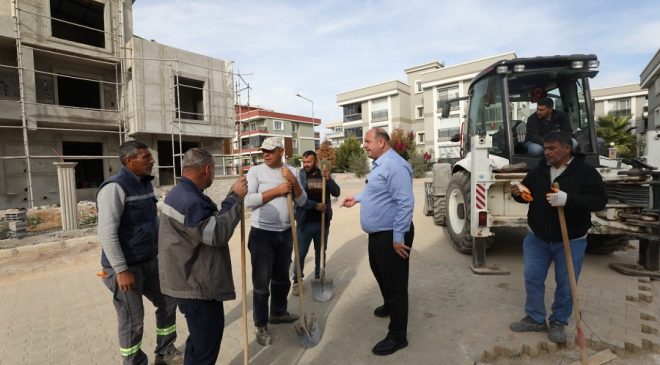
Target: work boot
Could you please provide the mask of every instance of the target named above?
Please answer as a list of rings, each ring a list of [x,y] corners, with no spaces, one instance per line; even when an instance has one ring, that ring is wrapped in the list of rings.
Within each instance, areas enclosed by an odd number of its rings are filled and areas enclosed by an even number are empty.
[[[296,281],[292,286],[292,295],[295,296],[299,296],[299,285]]]
[[[263,346],[267,346],[271,344],[272,342],[271,335],[266,326],[262,327],[257,327],[256,332],[256,338],[257,342]]]
[[[510,329],[515,332],[543,332],[547,330],[547,326],[545,322],[541,323],[536,323],[531,317],[527,316],[520,321],[512,323],[510,325]]]
[[[174,351],[164,355],[156,355],[155,365],[182,365],[184,362],[184,356],[182,352],[174,348]]]
[[[560,322],[554,320],[550,320],[548,332],[548,339],[555,343],[563,344],[567,342],[567,337],[564,330],[565,325]]]
[[[286,312],[285,314],[277,316],[273,315],[271,315],[269,321],[271,324],[292,323],[299,319],[300,318],[298,315],[289,313],[290,312]]]

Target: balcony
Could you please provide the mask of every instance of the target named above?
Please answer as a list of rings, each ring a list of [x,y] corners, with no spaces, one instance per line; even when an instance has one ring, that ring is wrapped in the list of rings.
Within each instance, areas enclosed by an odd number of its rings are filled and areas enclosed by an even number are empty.
[[[329,133],[326,134],[326,137],[329,138],[343,138],[344,136],[344,132],[343,130],[341,131],[333,131]]]
[[[457,93],[453,93],[448,95],[444,95],[440,97],[439,98],[437,102],[437,108],[438,110],[442,110],[442,108],[447,102],[451,100],[457,99],[459,98],[459,94]],[[453,101],[451,102],[450,103],[450,111],[457,111],[460,109],[460,105],[459,101]]]
[[[620,117],[631,116],[632,114],[631,110],[629,107],[628,109],[624,109],[612,110],[608,113],[615,117]]]
[[[343,121],[346,122],[358,121],[362,119],[362,113],[358,113],[356,114],[344,115]]]
[[[450,140],[455,135],[460,133],[460,128],[448,128],[446,129],[438,129],[437,132],[437,142],[445,142]]]
[[[261,128],[253,130],[245,130],[241,131],[241,135],[240,133],[241,138],[253,135],[266,134],[270,133],[269,132],[267,128],[263,127],[261,127]]]
[[[371,114],[371,121],[374,122],[384,121],[388,120],[388,110],[380,110],[376,111],[372,111]]]

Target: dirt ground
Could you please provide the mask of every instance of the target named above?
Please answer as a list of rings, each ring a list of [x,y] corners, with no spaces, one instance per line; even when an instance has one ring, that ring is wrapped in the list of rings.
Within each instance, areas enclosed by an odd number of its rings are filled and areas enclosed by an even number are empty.
[[[52,206],[45,206],[28,209],[26,213],[27,219],[27,229],[28,235],[32,235],[50,232],[60,230],[62,225],[61,220],[61,214],[60,207],[54,205]],[[78,202],[78,216],[79,226],[83,228],[95,225],[97,220],[97,210],[94,202],[84,201]],[[0,211],[0,217],[4,217],[5,211]]]

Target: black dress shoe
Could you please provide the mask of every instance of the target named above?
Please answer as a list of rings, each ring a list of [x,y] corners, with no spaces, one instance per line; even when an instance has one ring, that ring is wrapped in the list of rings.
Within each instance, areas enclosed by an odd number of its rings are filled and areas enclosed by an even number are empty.
[[[389,312],[385,305],[383,305],[378,307],[374,310],[374,314],[376,317],[385,318],[390,316]]]
[[[376,344],[372,350],[373,354],[381,356],[389,355],[399,350],[408,346],[407,340],[403,340],[399,341],[386,337],[385,339]]]

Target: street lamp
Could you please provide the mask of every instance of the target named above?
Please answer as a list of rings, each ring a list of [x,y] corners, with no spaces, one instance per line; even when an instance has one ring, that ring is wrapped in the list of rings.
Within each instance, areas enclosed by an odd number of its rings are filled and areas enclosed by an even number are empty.
[[[314,115],[314,102],[312,100],[305,97],[298,93],[296,96],[308,101],[311,103],[312,111],[312,121],[313,123]]]

